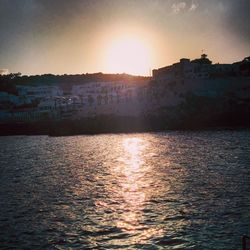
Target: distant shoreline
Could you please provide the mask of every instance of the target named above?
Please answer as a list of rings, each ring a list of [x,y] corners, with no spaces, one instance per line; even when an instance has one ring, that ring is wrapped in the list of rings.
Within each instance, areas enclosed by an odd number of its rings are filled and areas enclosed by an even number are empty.
[[[223,130],[241,130],[250,129],[250,122],[233,122],[228,124],[221,122],[207,124],[203,123],[194,123],[176,122],[168,123],[163,119],[156,119],[156,120],[139,117],[140,118],[128,117],[98,117],[96,118],[81,120],[53,121],[36,122],[2,123],[0,125],[0,136],[25,135],[38,135],[59,136],[82,135],[91,135],[107,133],[128,133],[151,132],[178,131],[192,131]]]

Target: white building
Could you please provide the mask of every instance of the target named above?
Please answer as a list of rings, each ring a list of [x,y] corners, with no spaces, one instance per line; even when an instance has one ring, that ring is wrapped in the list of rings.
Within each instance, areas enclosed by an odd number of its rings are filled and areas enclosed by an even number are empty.
[[[8,102],[16,105],[21,104],[22,104],[22,101],[18,96],[10,94],[6,92],[0,92],[0,103]]]
[[[38,99],[50,97],[61,96],[63,95],[63,90],[57,86],[27,86],[17,85],[16,88],[17,86],[18,93],[20,97],[21,98],[28,103],[35,99]]]
[[[179,62],[172,65],[157,69],[153,70],[153,78],[158,81],[168,82],[175,81],[181,79],[208,79],[208,78],[227,74],[236,73],[239,71],[239,66],[236,64],[214,64],[208,59],[206,54],[202,54],[201,58],[190,61],[189,59],[182,58]]]

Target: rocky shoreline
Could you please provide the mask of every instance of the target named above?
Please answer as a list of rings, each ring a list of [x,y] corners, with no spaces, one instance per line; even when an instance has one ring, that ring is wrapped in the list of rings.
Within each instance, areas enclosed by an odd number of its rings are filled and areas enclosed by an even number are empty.
[[[182,119],[178,120],[173,118],[152,116],[153,117],[128,117],[106,116],[97,117],[79,120],[50,121],[34,122],[30,122],[0,123],[0,136],[19,135],[38,135],[61,136],[87,134],[114,133],[152,132],[156,132],[170,130],[212,130],[231,129],[250,128],[250,119],[247,117],[239,119],[239,117],[224,117],[221,119],[207,121],[203,120],[198,120],[198,118],[192,117],[189,119]]]

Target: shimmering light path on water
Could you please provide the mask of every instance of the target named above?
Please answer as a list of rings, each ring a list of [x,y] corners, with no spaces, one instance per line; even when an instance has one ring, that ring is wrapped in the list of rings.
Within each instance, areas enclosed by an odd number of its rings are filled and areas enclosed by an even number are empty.
[[[250,130],[240,131],[181,132],[84,136],[64,137],[28,136],[4,137],[0,138],[0,249],[173,249],[240,249],[241,245],[240,236],[250,232]]]

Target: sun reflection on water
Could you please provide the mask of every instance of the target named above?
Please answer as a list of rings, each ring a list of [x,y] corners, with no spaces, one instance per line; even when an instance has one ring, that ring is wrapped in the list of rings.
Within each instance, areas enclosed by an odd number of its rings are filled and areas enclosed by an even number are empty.
[[[3,138],[2,149],[7,150],[1,161],[5,170],[1,185],[1,206],[0,221],[2,222],[0,235],[1,249],[32,249],[39,245],[50,249],[216,249],[237,249],[239,245],[239,232],[243,232],[249,228],[248,221],[243,219],[249,214],[248,206],[239,206],[243,204],[250,204],[248,192],[249,182],[246,176],[247,170],[247,157],[238,162],[238,157],[248,154],[250,135],[245,132],[215,132],[177,132],[162,134],[131,134],[67,137],[19,137]],[[237,139],[241,140],[242,148],[234,147]],[[17,157],[13,157],[13,150],[20,153]],[[230,161],[233,165],[229,167]]]
[[[147,199],[151,198],[150,197],[150,192],[148,192],[150,189],[150,181],[149,176],[150,170],[150,166],[144,164],[144,159],[148,145],[148,142],[141,138],[134,137],[124,139],[122,144],[123,146],[124,154],[122,158],[122,163],[124,163],[119,166],[118,170],[123,177],[121,180],[121,194],[123,198],[123,204],[120,206],[123,212],[116,224],[118,228],[122,230],[127,233],[137,235],[134,239],[135,242],[140,243],[156,235],[160,235],[163,231],[157,227],[152,227],[146,226],[144,222],[146,218],[145,217],[144,211],[146,208]]]

